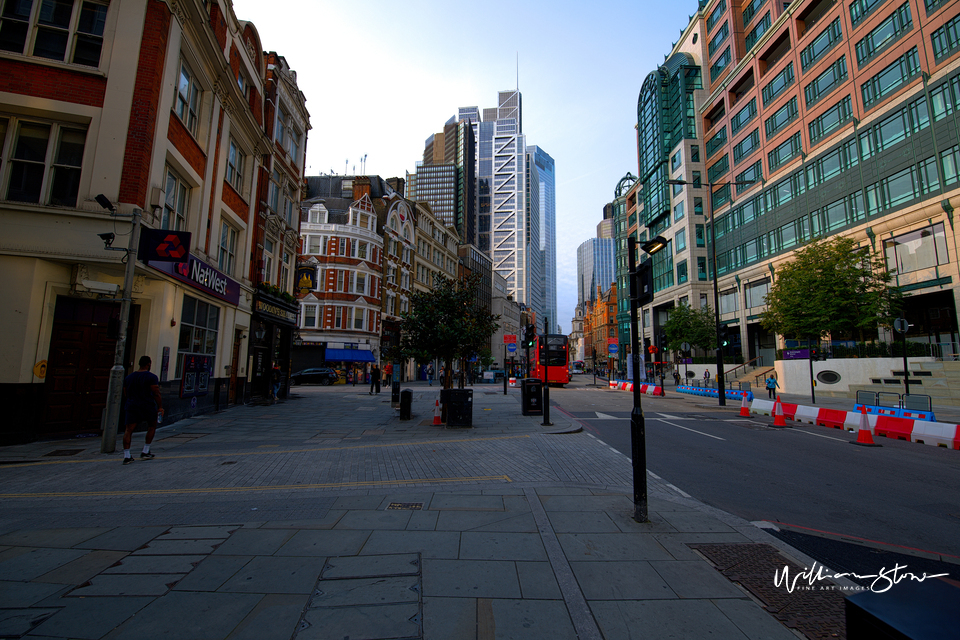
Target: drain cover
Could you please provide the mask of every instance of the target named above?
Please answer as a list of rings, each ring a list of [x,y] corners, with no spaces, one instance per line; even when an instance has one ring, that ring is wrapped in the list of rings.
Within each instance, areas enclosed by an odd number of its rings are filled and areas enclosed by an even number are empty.
[[[386,509],[389,510],[422,510],[424,503],[420,502],[393,502],[388,505]]]

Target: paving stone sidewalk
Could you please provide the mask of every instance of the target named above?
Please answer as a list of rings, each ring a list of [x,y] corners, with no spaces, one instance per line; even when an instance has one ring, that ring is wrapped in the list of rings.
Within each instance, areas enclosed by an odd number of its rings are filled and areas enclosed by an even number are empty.
[[[726,578],[689,545],[778,542],[749,523],[686,498],[656,476],[648,477],[649,523],[634,522],[630,460],[579,429],[575,420],[553,410],[553,426],[543,426],[541,417],[522,416],[516,390],[504,396],[501,388],[474,387],[473,428],[451,429],[432,425],[437,388],[414,385],[413,420],[400,421],[387,393],[371,397],[363,387],[304,387],[278,405],[241,407],[164,427],[152,445],[157,458],[121,466],[119,454],[99,454],[99,441],[59,441],[0,448],[0,638],[217,639],[424,638],[486,640],[496,638],[797,638],[740,587]],[[142,445],[142,434],[134,435],[134,453]]]

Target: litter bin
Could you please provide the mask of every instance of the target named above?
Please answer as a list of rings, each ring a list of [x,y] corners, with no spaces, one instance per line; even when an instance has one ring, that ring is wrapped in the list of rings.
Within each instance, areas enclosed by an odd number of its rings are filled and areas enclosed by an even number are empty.
[[[412,390],[406,389],[400,392],[400,414],[399,416],[400,420],[411,420]]]
[[[449,389],[442,393],[443,399],[446,409],[446,425],[449,427],[472,427],[472,415],[473,393],[473,389]]]
[[[522,415],[543,415],[542,392],[542,380],[534,378],[525,378],[521,380],[521,395]]]

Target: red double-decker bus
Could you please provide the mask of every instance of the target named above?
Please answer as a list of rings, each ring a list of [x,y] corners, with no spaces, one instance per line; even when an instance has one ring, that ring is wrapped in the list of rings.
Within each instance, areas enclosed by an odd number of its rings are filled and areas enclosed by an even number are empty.
[[[560,334],[537,335],[535,345],[531,350],[531,361],[530,376],[542,380],[547,384],[561,387],[570,382],[568,343],[567,336]]]

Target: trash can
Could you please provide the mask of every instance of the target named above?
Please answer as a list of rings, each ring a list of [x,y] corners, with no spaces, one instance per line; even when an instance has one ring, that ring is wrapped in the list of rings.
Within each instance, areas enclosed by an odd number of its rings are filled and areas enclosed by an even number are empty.
[[[412,390],[406,389],[400,392],[400,411],[399,420],[411,420]]]
[[[400,394],[401,394],[399,377],[398,376],[392,381],[391,388],[391,403],[399,403],[401,400]]]
[[[447,427],[472,427],[472,415],[473,393],[473,389],[445,389],[446,423]]]
[[[521,380],[521,395],[522,415],[543,415],[542,392],[542,380],[534,378],[525,378]]]

